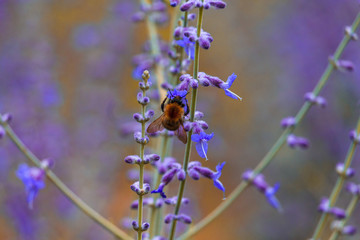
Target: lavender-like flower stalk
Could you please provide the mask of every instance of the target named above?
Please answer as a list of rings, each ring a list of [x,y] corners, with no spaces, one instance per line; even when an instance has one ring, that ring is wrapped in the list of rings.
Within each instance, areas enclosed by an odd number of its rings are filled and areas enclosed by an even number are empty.
[[[284,144],[287,140],[288,135],[292,133],[295,130],[296,124],[299,124],[308,112],[313,105],[313,103],[306,101],[302,106],[294,118],[293,123],[291,123],[291,127],[285,126],[285,128],[281,135],[268,152],[260,162],[254,170],[254,174],[256,175],[263,171],[267,167]],[[178,237],[181,239],[185,239],[189,238],[198,232],[218,216],[226,209],[230,206],[233,201],[249,186],[249,183],[245,181],[242,181],[229,196],[227,199],[227,201],[222,203],[216,208],[207,216],[202,220],[194,226],[186,233]],[[340,57],[350,40],[356,40],[357,38],[356,31],[360,23],[360,13],[358,13],[353,23],[350,27],[346,27],[345,34],[342,40],[339,44],[334,54],[332,60],[333,58],[336,62]],[[329,62],[325,70],[314,89],[311,93],[314,97],[318,97],[319,94],[326,84],[332,72],[336,69],[333,63]]]

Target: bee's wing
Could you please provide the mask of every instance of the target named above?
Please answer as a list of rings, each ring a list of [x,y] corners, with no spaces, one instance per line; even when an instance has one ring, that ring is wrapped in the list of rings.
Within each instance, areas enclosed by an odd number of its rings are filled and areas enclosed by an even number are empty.
[[[181,141],[185,144],[187,143],[187,134],[182,123],[181,124],[177,130],[175,130],[175,134],[179,139]]]
[[[146,131],[149,133],[154,133],[160,131],[164,129],[164,127],[162,123],[162,122],[164,115],[163,113],[162,115],[151,123],[148,127]]]

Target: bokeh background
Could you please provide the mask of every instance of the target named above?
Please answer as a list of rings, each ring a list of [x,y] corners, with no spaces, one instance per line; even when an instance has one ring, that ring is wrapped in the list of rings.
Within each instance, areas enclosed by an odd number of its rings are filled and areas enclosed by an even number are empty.
[[[129,186],[132,182],[127,178],[130,167],[123,162],[124,157],[139,151],[131,136],[123,135],[134,113],[140,109],[136,101],[137,82],[132,79],[132,57],[140,52],[147,35],[145,24],[133,24],[130,19],[138,8],[137,1],[127,0],[1,0],[0,8],[0,112],[12,112],[14,119],[11,125],[33,152],[40,158],[50,157],[55,160],[54,172],[73,190],[94,208],[121,227],[125,218],[137,215],[127,207],[136,198]],[[206,119],[216,137],[209,142],[209,161],[204,164],[214,169],[217,163],[227,161],[221,179],[228,193],[240,182],[243,171],[256,165],[269,149],[281,132],[279,122],[284,117],[294,115],[302,104],[304,92],[312,90],[326,66],[328,57],[332,54],[343,36],[344,26],[350,25],[360,7],[357,0],[284,1],[280,0],[265,0],[249,1],[227,0],[228,6],[225,10],[210,10],[205,12],[204,27],[215,39],[209,51],[201,50],[200,70],[225,80],[233,71],[239,76],[231,89],[244,98],[244,102],[237,102],[227,97],[220,89],[200,88],[198,109],[206,113]],[[352,73],[334,73],[322,94],[329,102],[327,109],[313,108],[295,133],[309,138],[312,147],[306,151],[289,149],[285,146],[264,173],[269,184],[279,182],[281,187],[277,195],[284,209],[282,214],[277,213],[255,189],[248,189],[231,207],[193,239],[252,239],[256,240],[303,239],[310,237],[319,217],[316,209],[321,197],[329,194],[336,179],[334,165],[344,159],[349,144],[348,133],[355,125],[360,112],[359,105],[360,77],[358,68]],[[26,160],[7,138],[0,140],[0,239],[39,240],[66,240],[70,239],[105,240],[114,238],[77,209],[50,183],[38,194],[33,210],[28,209],[23,185],[15,174],[16,167]],[[186,194],[192,201],[187,210],[193,213],[194,222],[198,221],[222,201],[222,195],[209,180],[201,180],[195,183],[187,183]],[[357,68],[360,62],[360,44],[351,41],[342,58],[352,60]],[[174,155],[182,162],[184,144],[174,140]],[[350,195],[343,192],[339,206],[346,206]],[[160,32],[166,40],[169,33],[165,25]],[[360,168],[358,153],[354,162],[355,170]],[[359,226],[360,219],[356,213],[352,223]],[[178,184],[173,182],[169,189],[176,193]],[[194,149],[191,159],[200,160]]]

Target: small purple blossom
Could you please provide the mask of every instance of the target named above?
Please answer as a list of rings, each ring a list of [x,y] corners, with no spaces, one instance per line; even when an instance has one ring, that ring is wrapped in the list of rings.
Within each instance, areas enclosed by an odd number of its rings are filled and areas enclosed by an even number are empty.
[[[184,98],[187,94],[188,92],[185,90],[179,90],[176,89],[168,91],[167,96],[167,98],[171,99],[171,100],[175,98],[175,97],[179,97]]]
[[[360,186],[352,182],[349,182],[346,186],[346,190],[352,194],[355,195],[360,195]]]
[[[176,41],[176,44],[181,47],[185,49],[184,50],[190,59],[194,60],[195,52],[195,42],[191,41],[190,41],[188,37],[184,37],[183,39],[179,40]]]
[[[306,138],[295,136],[297,135],[291,134],[287,136],[287,143],[289,147],[293,148],[300,147],[302,149],[306,149],[308,148],[310,144],[308,140]]]
[[[345,168],[344,163],[338,163],[336,166],[336,172],[341,176],[342,176],[346,178],[350,178],[354,176],[355,174],[355,170],[352,168],[347,168],[345,171]]]
[[[211,86],[219,88],[224,90],[226,95],[234,99],[242,100],[243,99],[236,94],[229,90],[230,86],[231,87],[237,76],[233,73],[233,74],[229,76],[226,82],[222,81],[220,78],[213,76],[207,74],[203,72],[199,72],[198,77],[200,84],[206,87],[207,86]]]
[[[321,107],[321,108],[325,108],[327,106],[327,102],[325,98],[320,96],[315,96],[315,94],[311,92],[309,92],[305,94],[304,97],[305,100],[313,104],[315,104]]]
[[[281,212],[282,208],[279,201],[278,200],[275,195],[278,190],[281,184],[277,183],[272,187],[268,185],[263,174],[259,174],[255,175],[253,171],[254,170],[249,169],[244,172],[242,176],[244,180],[248,182],[253,184],[260,192],[264,194],[268,201],[270,205],[278,211]]]
[[[332,57],[329,58],[330,63],[334,66],[334,68],[344,72],[352,72],[354,69],[354,65],[351,61],[347,60],[336,60]]]
[[[157,189],[154,190],[150,193],[158,193],[162,196],[160,197],[166,198],[166,196],[164,192],[164,187],[170,183],[173,179],[177,173],[181,172],[182,169],[180,164],[178,163],[172,163],[169,170],[164,174],[159,185]],[[178,179],[182,180],[181,176],[178,175]]]
[[[165,216],[164,221],[167,224],[171,223],[174,219],[175,220],[182,222],[186,224],[191,224],[192,222],[192,220],[188,215],[184,214],[174,215],[176,214],[169,214]]]
[[[45,172],[43,169],[35,167],[30,167],[26,164],[20,164],[17,171],[16,172],[17,177],[24,183],[26,192],[27,194],[27,201],[30,209],[34,208],[33,207],[33,202],[39,191],[41,189],[45,187],[45,181],[44,183],[45,176]]]
[[[352,140],[355,144],[359,144],[360,142],[360,135],[358,134],[357,134],[356,130],[352,130],[352,132],[351,130],[349,134],[350,140]]]
[[[213,171],[208,168],[204,167],[202,167],[200,162],[196,161],[192,161],[194,162],[189,163],[188,170],[189,176],[195,180],[197,180],[202,176],[207,178],[213,180],[214,184],[215,187],[222,191],[223,191],[223,196],[225,200],[225,189],[223,185],[219,180],[220,177],[222,173],[222,170],[225,164],[225,162],[221,163],[216,166],[216,172]]]
[[[280,203],[276,197],[275,194],[278,190],[281,184],[277,183],[273,186],[275,187],[268,187],[265,191],[265,195],[268,201],[272,207],[276,209],[280,212],[282,211],[282,207],[281,207]]]
[[[351,26],[346,26],[345,29],[345,34],[348,36],[350,36],[351,40],[356,40],[354,41],[358,40],[358,35],[354,32],[353,31]]]
[[[296,121],[295,117],[290,116],[290,117],[283,118],[281,121],[281,127],[283,128],[294,127],[296,125]]]
[[[205,132],[201,132],[198,134],[193,134],[191,137],[192,141],[196,142],[196,149],[200,157],[204,158],[207,160],[208,160],[207,156],[208,146],[208,141],[213,138],[214,134],[215,133],[207,134]]]

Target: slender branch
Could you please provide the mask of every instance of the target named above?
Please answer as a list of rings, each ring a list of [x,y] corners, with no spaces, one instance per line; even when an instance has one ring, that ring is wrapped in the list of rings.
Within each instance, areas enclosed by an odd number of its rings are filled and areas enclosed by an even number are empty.
[[[340,174],[331,193],[329,200],[328,207],[330,208],[334,206],[336,202],[343,187],[344,183],[346,179],[346,175]],[[312,238],[317,240],[320,236],[327,221],[329,214],[325,212],[323,212],[318,223],[316,227]],[[356,145],[355,141],[352,141],[349,147],[344,163],[344,171],[345,173],[350,166],[354,157],[355,152],[357,143]],[[357,123],[356,132],[358,135],[360,132],[360,116]]]
[[[190,155],[192,142],[191,140],[192,130],[190,130],[187,135],[188,140],[186,145],[184,157],[183,168],[187,175],[187,169],[190,158]],[[193,69],[193,78],[196,79],[198,78],[199,61],[200,49],[199,43],[200,42],[196,41],[195,48],[195,55]],[[175,207],[174,214],[177,215],[179,214],[180,208],[185,187],[186,177],[180,184],[178,192],[177,201]],[[197,88],[193,88],[192,91],[191,101],[190,114],[190,122],[193,122],[195,114],[197,98]],[[199,7],[199,13],[197,25],[197,35],[199,38],[201,32],[203,17],[203,7]],[[173,240],[175,236],[175,232],[176,228],[177,220],[173,219],[171,226],[170,235],[169,240]]]
[[[187,239],[194,235],[211,222],[217,217],[233,203],[235,199],[239,196],[248,185],[248,182],[242,181],[233,191],[225,201],[224,201],[207,216],[198,223],[186,233],[180,236],[180,239]],[[255,175],[263,171],[269,164],[286,141],[288,135],[292,133],[295,129],[295,127],[285,129],[281,135],[269,151],[255,168],[254,173]],[[333,64],[329,62],[326,68],[319,81],[315,87],[312,93],[317,97],[327,82],[331,74],[335,68]],[[333,57],[336,62],[343,52],[344,49],[352,37],[346,33],[336,50]],[[311,103],[305,102],[296,115],[296,123],[299,124],[303,119],[308,112],[312,105]],[[360,21],[360,13],[358,13],[351,27],[352,32],[356,31],[359,25]]]
[[[88,205],[65,185],[51,170],[47,169],[45,171],[48,178],[70,201],[88,216],[96,222],[105,229],[115,236],[120,239],[127,240],[132,240],[133,238],[128,235],[122,230],[108,220],[102,216]],[[7,135],[13,142],[17,147],[25,156],[29,160],[38,167],[41,167],[40,161],[26,146],[19,138],[8,124],[0,122],[0,126],[1,124],[5,130]]]

